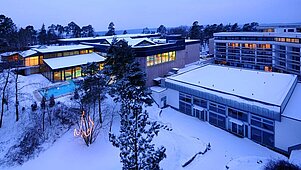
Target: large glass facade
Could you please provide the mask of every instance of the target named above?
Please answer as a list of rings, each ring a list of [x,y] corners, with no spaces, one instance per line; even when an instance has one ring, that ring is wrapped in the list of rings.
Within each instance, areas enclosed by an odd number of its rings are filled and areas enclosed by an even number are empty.
[[[147,66],[151,66],[159,64],[168,62],[176,60],[176,52],[174,51],[171,52],[163,53],[150,56],[147,56]]]
[[[274,122],[271,120],[257,116],[253,115],[251,117],[251,139],[259,143],[263,144],[267,146],[274,147]]]
[[[217,103],[192,95],[180,92],[179,97],[179,111],[188,115],[196,117],[204,121],[207,121],[211,124],[215,126],[226,130],[239,136],[249,138],[254,141],[259,143],[273,148],[275,144],[274,139],[274,120],[272,120],[243,111],[223,105],[224,104]]]

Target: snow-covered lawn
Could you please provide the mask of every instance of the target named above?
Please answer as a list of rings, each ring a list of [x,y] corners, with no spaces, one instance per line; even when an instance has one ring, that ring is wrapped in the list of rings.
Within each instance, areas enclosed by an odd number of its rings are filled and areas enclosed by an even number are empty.
[[[167,158],[161,162],[161,168],[169,170],[180,170],[182,169],[197,170],[201,169],[212,170],[226,169],[226,164],[232,169],[239,169],[243,168],[254,169],[261,169],[268,159],[288,159],[283,156],[260,145],[248,139],[240,138],[213,126],[206,122],[203,122],[193,117],[188,116],[170,108],[163,109],[162,113],[159,115],[160,110],[154,106],[148,109],[152,120],[158,121],[168,127],[174,129],[170,131],[162,129],[159,134],[159,137],[155,138],[155,142],[157,146],[164,145],[167,149]],[[108,169],[121,169],[121,165],[119,160],[119,150],[113,147],[108,140],[108,131],[104,130],[99,136],[94,144],[89,147],[85,146],[84,142],[79,138],[75,138],[72,131],[67,132],[64,136],[57,140],[54,145],[34,159],[27,162],[22,166],[9,168],[12,170],[54,170],[68,169],[77,170],[87,169],[91,170]],[[184,168],[181,166],[197,153],[204,150],[209,142],[212,149],[203,155],[198,155],[193,162]],[[113,124],[113,131],[117,132],[119,129],[119,122],[117,118]]]

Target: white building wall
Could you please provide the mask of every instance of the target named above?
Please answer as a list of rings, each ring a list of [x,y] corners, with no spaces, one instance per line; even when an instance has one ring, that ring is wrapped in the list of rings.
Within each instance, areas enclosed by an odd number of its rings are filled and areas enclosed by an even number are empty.
[[[179,109],[179,92],[175,90],[171,89],[167,89],[166,92],[167,100],[167,104],[175,108]]]
[[[275,121],[275,147],[278,148],[279,148],[285,151],[288,151],[288,148],[295,145],[300,144],[301,144],[301,121],[299,121],[288,118],[282,116],[281,118],[281,122]]]

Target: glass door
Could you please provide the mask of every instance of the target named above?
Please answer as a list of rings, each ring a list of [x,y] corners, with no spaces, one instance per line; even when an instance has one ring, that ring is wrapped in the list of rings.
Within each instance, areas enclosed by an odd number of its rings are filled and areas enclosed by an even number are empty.
[[[234,122],[231,122],[231,132],[240,136],[244,136],[244,126],[242,125],[240,125]]]

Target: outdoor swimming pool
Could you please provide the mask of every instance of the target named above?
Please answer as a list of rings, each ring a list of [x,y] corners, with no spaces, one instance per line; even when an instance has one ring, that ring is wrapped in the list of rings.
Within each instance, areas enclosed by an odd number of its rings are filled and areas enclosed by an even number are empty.
[[[46,98],[48,100],[52,95],[56,98],[69,94],[73,93],[75,90],[76,86],[73,81],[69,81],[67,82],[65,83],[67,84],[64,84],[48,88],[46,88],[38,90],[40,94]]]

